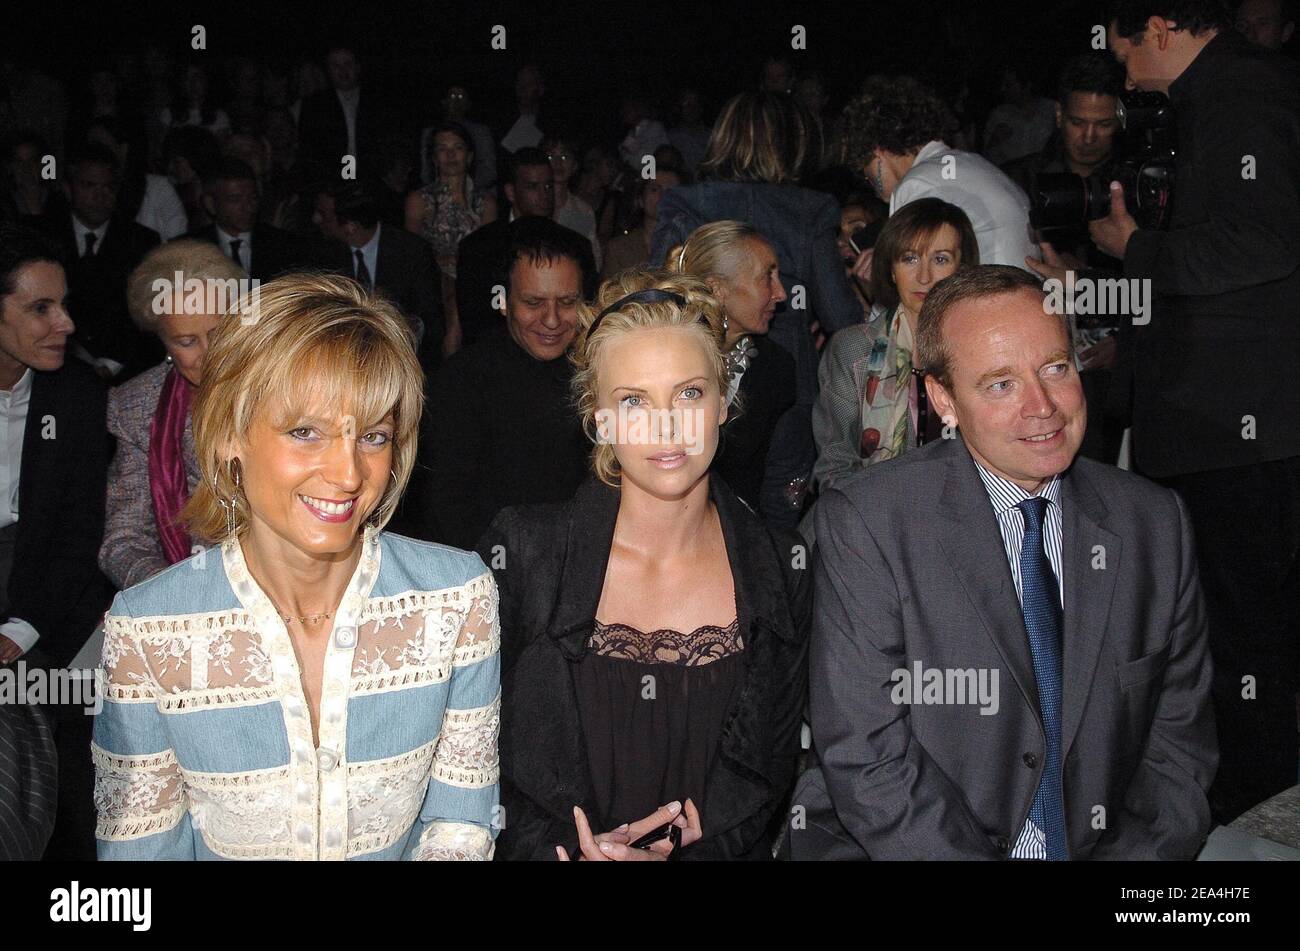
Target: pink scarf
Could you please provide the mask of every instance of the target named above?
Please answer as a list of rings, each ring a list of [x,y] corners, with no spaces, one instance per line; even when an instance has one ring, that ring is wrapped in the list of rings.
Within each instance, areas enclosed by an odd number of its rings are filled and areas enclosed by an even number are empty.
[[[169,564],[177,563],[191,556],[191,537],[177,518],[189,495],[183,449],[184,433],[189,413],[191,387],[173,367],[166,376],[155,413],[151,421],[148,457],[150,487],[158,531],[164,554]]]

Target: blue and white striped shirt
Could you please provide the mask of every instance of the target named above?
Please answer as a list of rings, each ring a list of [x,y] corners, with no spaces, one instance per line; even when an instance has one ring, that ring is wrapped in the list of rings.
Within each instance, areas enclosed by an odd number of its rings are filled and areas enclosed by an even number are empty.
[[[976,467],[994,510],[1015,585],[1018,600],[1023,604],[1023,586],[1021,574],[1020,557],[1025,530],[1024,515],[1016,506],[1032,496],[1018,485],[993,474],[977,463]],[[1061,481],[1058,474],[1037,494],[1049,501],[1044,527],[1044,544],[1064,608],[1062,577],[1063,521],[1060,501]],[[1044,833],[1028,818],[1009,854],[1010,858],[1047,859]]]

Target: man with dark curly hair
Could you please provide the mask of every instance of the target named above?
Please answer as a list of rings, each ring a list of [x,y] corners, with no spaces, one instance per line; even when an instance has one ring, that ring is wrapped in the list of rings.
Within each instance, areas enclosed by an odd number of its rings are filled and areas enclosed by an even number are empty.
[[[955,124],[947,107],[930,89],[912,77],[875,77],[866,80],[861,94],[846,107],[843,118],[842,162],[861,171],[881,199],[889,201],[891,214],[904,205],[919,198],[936,197],[960,207],[973,222],[982,262],[1023,266],[1025,257],[1039,257],[1039,252],[1031,237],[1028,218],[1029,201],[1023,190],[994,165],[980,155],[951,148],[944,141],[945,132]]]

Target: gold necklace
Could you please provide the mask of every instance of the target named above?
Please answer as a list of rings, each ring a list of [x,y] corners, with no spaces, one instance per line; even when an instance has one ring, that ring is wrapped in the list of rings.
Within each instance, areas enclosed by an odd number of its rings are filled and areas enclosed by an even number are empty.
[[[327,619],[332,618],[332,611],[325,613],[311,614],[304,616],[300,616],[280,615],[284,621],[288,622],[295,621],[302,623],[315,623],[322,619]]]

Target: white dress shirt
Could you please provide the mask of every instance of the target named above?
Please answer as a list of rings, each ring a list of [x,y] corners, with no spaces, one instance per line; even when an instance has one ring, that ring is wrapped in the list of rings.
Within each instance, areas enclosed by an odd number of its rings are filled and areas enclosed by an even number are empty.
[[[0,441],[0,528],[15,524],[19,518],[20,481],[22,462],[22,452],[34,373],[29,367],[10,390],[0,390],[0,419],[4,420],[3,437]],[[29,623],[16,618],[11,618],[0,625],[0,634],[7,636],[25,653],[35,644],[40,635]]]
[[[592,246],[595,266],[598,272],[602,264],[601,244],[597,238],[595,214],[590,205],[577,195],[570,192],[563,207],[557,209],[553,218],[557,223],[586,237]]]
[[[382,222],[378,222],[373,235],[367,243],[359,247],[350,247],[352,260],[351,265],[353,276],[357,277],[356,251],[360,251],[363,259],[369,272],[371,284],[370,289],[373,290],[377,274],[377,262],[378,250],[382,228]]]
[[[109,225],[108,221],[93,229],[83,224],[74,212],[72,219],[78,257],[84,257],[86,253],[86,234],[95,234],[94,254],[98,255],[102,249],[103,241],[106,235]]]
[[[505,151],[512,154],[520,148],[525,147],[536,147],[540,144],[543,134],[536,122],[536,114],[521,114],[503,138],[501,144]]]
[[[1025,192],[997,167],[978,154],[952,149],[941,141],[931,141],[921,148],[912,167],[896,186],[890,198],[890,213],[917,199],[934,197],[960,207],[970,219],[978,243],[980,264],[1002,264],[1024,268],[1025,257],[1041,258],[1040,250],[1031,239],[1029,221],[1030,202]]]
[[[33,376],[33,372],[29,367],[10,390],[0,390],[0,417],[5,420],[4,439],[0,441],[0,528],[18,522],[19,502],[19,487],[24,437]]]
[[[219,248],[226,257],[234,259],[231,248],[231,242],[236,239],[241,242],[237,249],[238,261],[240,265],[246,273],[251,273],[251,232],[245,232],[235,235],[228,234],[219,226],[214,225]]]
[[[142,202],[135,222],[153,230],[159,234],[161,241],[166,242],[185,234],[188,229],[188,221],[184,206],[174,187],[165,176],[150,173],[146,177],[146,186]]]
[[[355,157],[357,153],[356,126],[360,92],[359,86],[349,90],[335,90],[342,108],[346,124],[348,141],[347,154]]]

